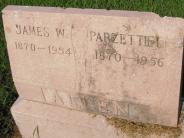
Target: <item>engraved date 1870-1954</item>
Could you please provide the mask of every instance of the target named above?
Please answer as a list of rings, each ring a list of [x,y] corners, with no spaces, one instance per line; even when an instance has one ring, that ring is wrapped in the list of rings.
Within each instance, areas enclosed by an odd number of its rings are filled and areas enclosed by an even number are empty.
[[[64,48],[60,46],[58,47],[59,46],[50,45],[42,47],[40,47],[33,43],[21,42],[17,42],[16,40],[15,45],[16,50],[23,50],[33,52],[47,51],[48,53],[53,55],[55,54],[62,55],[66,55],[70,56],[72,53],[72,52],[71,48]]]

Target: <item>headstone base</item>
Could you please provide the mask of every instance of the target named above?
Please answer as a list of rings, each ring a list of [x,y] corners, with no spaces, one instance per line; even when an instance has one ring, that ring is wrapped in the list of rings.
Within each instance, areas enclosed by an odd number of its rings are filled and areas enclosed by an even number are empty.
[[[129,138],[131,137],[127,135],[108,123],[105,117],[100,115],[96,115],[72,110],[59,107],[32,101],[24,100],[19,98],[15,103],[11,109],[12,114],[17,125],[22,136],[22,138],[104,138]],[[165,138],[168,136],[161,135],[163,136],[152,135],[148,137],[151,138]],[[182,133],[179,138],[183,138],[184,136]],[[140,138],[142,137],[141,135]]]

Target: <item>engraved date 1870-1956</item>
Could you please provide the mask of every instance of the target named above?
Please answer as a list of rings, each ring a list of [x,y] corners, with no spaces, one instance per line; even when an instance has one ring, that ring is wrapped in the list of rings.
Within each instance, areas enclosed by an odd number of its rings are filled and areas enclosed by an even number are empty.
[[[137,64],[142,65],[147,65],[154,66],[163,67],[164,65],[164,58],[150,57],[142,55],[138,55],[138,54],[134,57],[127,57],[117,52],[113,53],[107,54],[103,51],[95,50],[95,56],[96,60],[108,61],[115,62],[121,62],[123,58],[124,59],[128,59],[136,61]]]

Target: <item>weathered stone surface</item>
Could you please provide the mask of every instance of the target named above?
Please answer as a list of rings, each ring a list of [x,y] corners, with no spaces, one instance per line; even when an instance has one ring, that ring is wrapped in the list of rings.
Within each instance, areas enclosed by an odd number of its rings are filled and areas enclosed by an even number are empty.
[[[183,19],[166,17],[162,18],[155,14],[149,13],[118,11],[94,10],[69,9],[34,7],[8,6],[3,11],[3,20],[13,78],[20,97],[27,99],[38,101],[70,108],[78,110],[111,116],[116,116],[137,121],[164,124],[162,125],[176,126],[178,118],[178,110],[180,89],[184,28],[184,23]]]
[[[50,137],[57,138],[103,138],[101,137],[110,138],[132,138],[132,137],[114,127],[107,122],[105,117],[100,115],[95,116],[92,114],[77,111],[59,107],[30,101],[25,100],[21,100],[19,99],[14,105],[12,108],[12,113],[17,125],[18,126],[23,138],[52,138]],[[169,136],[163,132],[160,136],[153,133],[154,134],[146,135],[136,135],[136,138],[150,138],[168,138]],[[177,138],[183,138],[183,132],[182,134]]]

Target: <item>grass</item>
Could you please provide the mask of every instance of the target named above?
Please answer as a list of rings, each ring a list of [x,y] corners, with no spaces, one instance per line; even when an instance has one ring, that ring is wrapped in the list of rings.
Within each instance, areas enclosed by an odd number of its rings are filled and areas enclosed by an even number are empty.
[[[0,11],[7,5],[27,5],[42,6],[65,7],[88,8],[104,9],[108,9],[108,10],[112,9],[125,10],[148,11],[151,11],[157,13],[161,16],[171,16],[184,17],[184,0],[0,0]],[[0,138],[10,138],[11,136],[14,125],[14,123],[9,110],[11,106],[17,97],[16,91],[12,80],[9,62],[7,52],[3,29],[2,19],[0,17]]]

